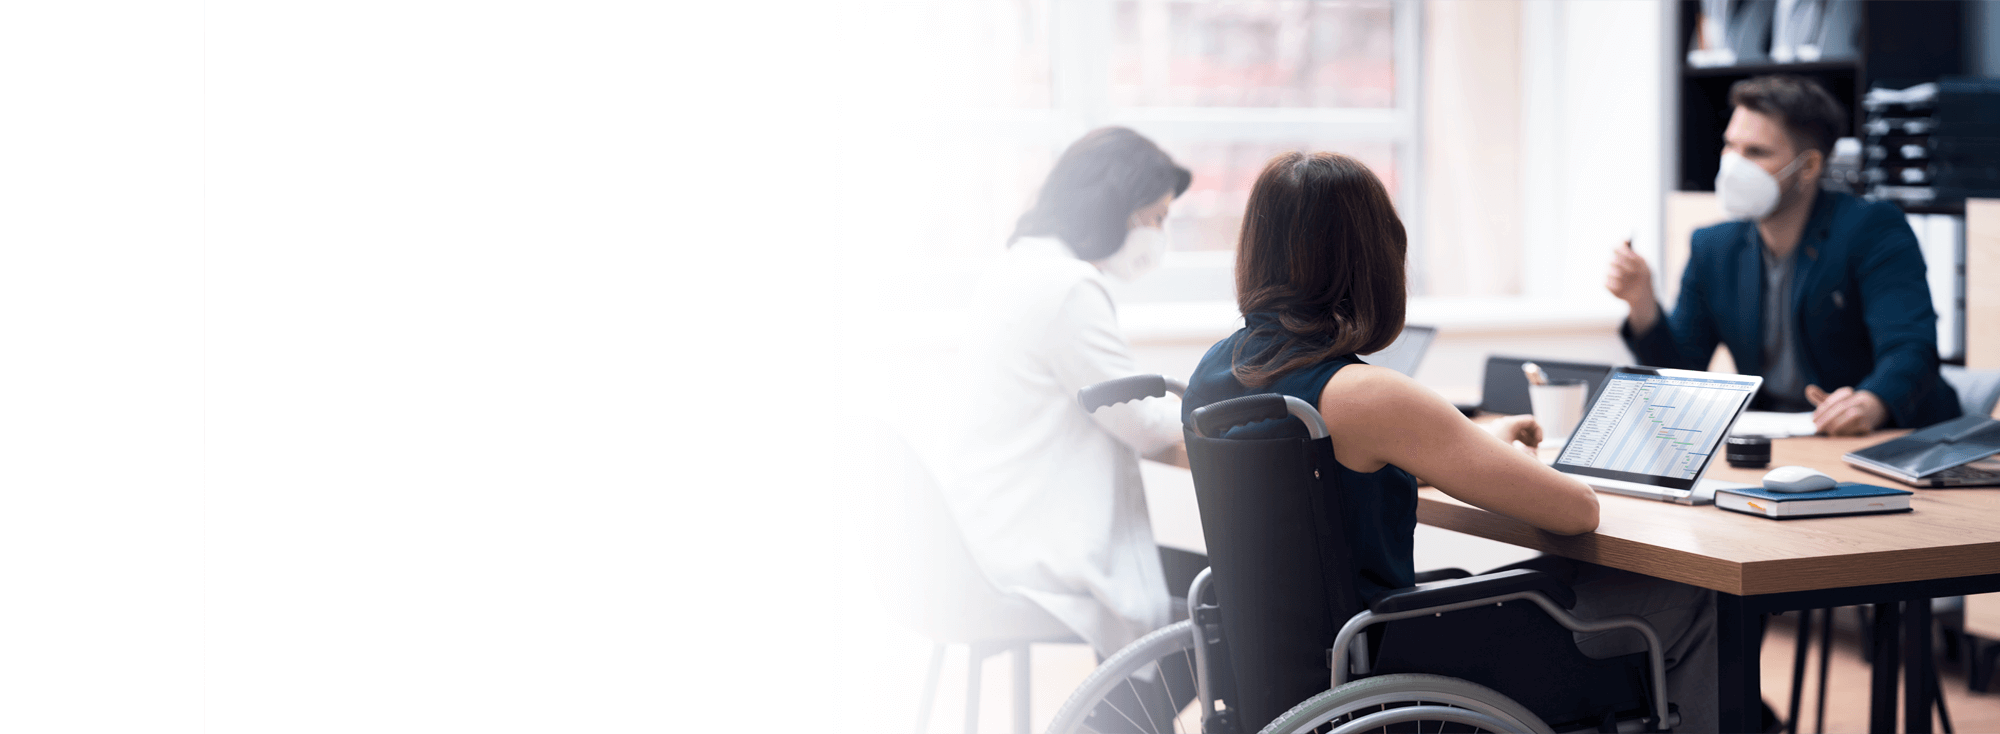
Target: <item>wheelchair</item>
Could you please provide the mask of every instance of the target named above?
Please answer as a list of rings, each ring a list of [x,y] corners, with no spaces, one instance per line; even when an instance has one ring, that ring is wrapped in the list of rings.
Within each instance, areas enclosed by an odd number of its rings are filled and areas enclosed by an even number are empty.
[[[1193,411],[1184,430],[1211,567],[1197,577],[1186,595],[1189,618],[1154,631],[1104,660],[1058,710],[1050,734],[1130,732],[1445,732],[1670,731],[1680,718],[1666,696],[1664,646],[1649,622],[1629,614],[1584,621],[1569,613],[1577,597],[1560,579],[1538,571],[1519,569],[1473,576],[1455,569],[1417,574],[1418,585],[1388,592],[1364,608],[1352,585],[1338,472],[1324,421],[1312,405],[1293,397],[1266,393],[1221,402]],[[1184,393],[1183,383],[1145,374],[1090,386],[1077,396],[1086,412],[1127,401]],[[1594,659],[1577,650],[1574,634],[1622,630],[1639,635],[1645,651],[1606,659]],[[1301,438],[1224,439],[1230,428],[1289,418],[1306,427]],[[1159,691],[1168,666],[1192,664],[1196,691]],[[1186,710],[1172,703],[1193,698]]]

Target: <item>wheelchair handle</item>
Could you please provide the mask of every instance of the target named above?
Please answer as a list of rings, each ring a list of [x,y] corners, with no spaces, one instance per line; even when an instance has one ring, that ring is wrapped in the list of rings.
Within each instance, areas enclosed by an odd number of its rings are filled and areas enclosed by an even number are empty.
[[[1077,400],[1086,413],[1094,413],[1097,409],[1120,403],[1148,398],[1162,397],[1168,393],[1184,395],[1187,386],[1183,382],[1159,375],[1136,375],[1115,379],[1084,387],[1078,391]]]
[[[1261,394],[1241,397],[1205,406],[1192,412],[1190,419],[1196,435],[1206,438],[1219,437],[1234,427],[1262,421],[1281,419],[1289,415],[1296,418],[1306,425],[1312,438],[1316,440],[1327,437],[1328,432],[1322,417],[1313,406],[1295,397],[1277,394]]]

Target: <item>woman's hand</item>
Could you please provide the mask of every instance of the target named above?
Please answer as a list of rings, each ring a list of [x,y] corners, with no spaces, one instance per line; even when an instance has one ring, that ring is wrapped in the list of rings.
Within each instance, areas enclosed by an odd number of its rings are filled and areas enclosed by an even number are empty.
[[[1486,424],[1484,428],[1503,443],[1508,443],[1531,458],[1538,458],[1537,448],[1543,437],[1542,430],[1535,418],[1531,415],[1518,415],[1504,417]]]

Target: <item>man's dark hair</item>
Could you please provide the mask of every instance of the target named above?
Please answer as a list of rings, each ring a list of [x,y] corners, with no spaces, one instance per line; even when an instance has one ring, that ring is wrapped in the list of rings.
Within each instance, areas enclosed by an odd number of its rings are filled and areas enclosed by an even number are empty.
[[[1781,74],[1754,77],[1734,83],[1729,92],[1730,104],[1736,108],[1744,108],[1775,118],[1783,125],[1799,153],[1809,149],[1818,149],[1824,157],[1831,155],[1834,142],[1845,132],[1848,113],[1819,83],[1796,75]]]
[[[1097,260],[1111,256],[1123,246],[1132,214],[1170,193],[1177,197],[1186,191],[1191,181],[1191,173],[1178,165],[1153,142],[1128,128],[1110,127],[1093,130],[1069,146],[1053,166],[1031,209],[1020,217],[1009,243],[1022,237],[1055,236],[1069,246],[1082,260]]]

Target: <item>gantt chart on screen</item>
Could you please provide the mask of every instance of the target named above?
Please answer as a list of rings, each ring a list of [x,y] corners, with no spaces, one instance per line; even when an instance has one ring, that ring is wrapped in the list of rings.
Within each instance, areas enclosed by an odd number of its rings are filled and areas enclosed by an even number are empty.
[[[1591,412],[1576,429],[1562,458],[1562,463],[1681,479],[1692,479],[1721,440],[1739,406],[1751,398],[1751,388],[1741,382],[1634,374],[1613,374]]]

